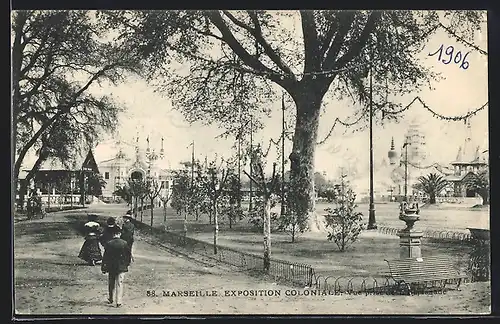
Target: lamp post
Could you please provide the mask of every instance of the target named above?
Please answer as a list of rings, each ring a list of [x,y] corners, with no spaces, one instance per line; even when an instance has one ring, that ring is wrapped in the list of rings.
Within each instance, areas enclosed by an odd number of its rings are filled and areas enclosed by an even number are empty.
[[[281,150],[281,206],[280,213],[281,217],[284,217],[286,211],[285,206],[285,177],[284,179],[285,171],[285,112],[284,93],[282,93],[282,132],[281,137],[282,135]]]
[[[370,93],[369,112],[369,135],[370,157],[369,155],[370,163],[370,186],[369,209],[369,219],[367,229],[375,229],[377,228],[375,216],[374,197],[374,189],[373,180],[374,176],[373,149],[373,105],[372,70],[372,66],[370,62],[369,93]],[[372,60],[373,56],[374,55],[370,55]]]

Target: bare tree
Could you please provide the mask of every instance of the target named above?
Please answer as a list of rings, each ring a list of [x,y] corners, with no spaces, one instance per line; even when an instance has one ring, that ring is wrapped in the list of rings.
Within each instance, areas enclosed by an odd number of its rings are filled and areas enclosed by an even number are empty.
[[[276,163],[273,163],[273,170],[270,178],[266,179],[263,165],[262,156],[258,154],[258,149],[254,154],[253,163],[251,166],[253,169],[252,176],[244,170],[244,172],[257,187],[262,194],[264,205],[264,220],[263,224],[264,244],[264,271],[268,272],[270,268],[271,246],[271,213],[272,199],[276,199],[276,193],[279,192],[279,176],[276,171]]]
[[[140,179],[139,184],[138,198],[140,202],[140,218],[141,222],[143,222],[144,204],[144,200],[148,197],[149,189],[146,181],[145,180],[141,180]]]
[[[211,202],[211,212],[213,216],[214,222],[214,233],[213,240],[214,250],[214,254],[217,254],[217,248],[219,228],[219,212],[218,207],[219,199],[223,193],[229,173],[230,173],[230,168],[227,162],[225,167],[223,169],[224,159],[218,167],[217,165],[217,161],[215,160],[209,163],[207,170],[207,180],[205,183],[208,192],[208,196]]]
[[[154,203],[155,199],[159,196],[161,189],[162,191],[161,183],[158,181],[154,179],[149,179],[146,183],[147,189],[148,187],[147,194],[147,195],[150,201],[150,217],[151,215],[150,223],[151,229],[153,228],[154,208]]]

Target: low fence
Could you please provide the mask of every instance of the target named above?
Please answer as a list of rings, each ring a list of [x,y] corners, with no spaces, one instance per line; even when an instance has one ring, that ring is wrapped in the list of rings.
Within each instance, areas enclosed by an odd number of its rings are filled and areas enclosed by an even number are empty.
[[[377,277],[369,276],[342,276],[338,277],[330,276],[320,276],[315,277],[314,287],[318,290],[329,295],[360,295],[358,294],[374,295],[390,294],[392,295],[401,293],[396,282],[388,276],[381,276]]]
[[[316,274],[314,269],[311,265],[274,259],[270,259],[270,268],[268,272],[264,272],[264,260],[263,256],[253,254],[240,251],[227,247],[218,245],[216,255],[214,251],[214,244],[192,238],[170,231],[165,231],[161,228],[153,228],[137,220],[132,220],[138,230],[146,232],[161,241],[182,248],[186,250],[235,267],[250,274],[269,276],[277,282],[284,282],[303,287],[311,288],[310,294],[340,295],[345,294],[378,294],[393,295],[402,293],[393,279],[385,275],[363,277],[359,276],[346,276],[336,277]],[[489,245],[484,242],[476,242],[467,262],[467,271],[470,275],[470,281],[486,281],[490,279],[490,272]],[[386,227],[378,227],[381,232],[395,233],[398,229]],[[454,236],[446,236],[443,232],[442,237],[449,238]]]
[[[134,219],[133,221],[137,229],[149,232],[162,241],[184,248],[190,252],[199,254],[229,265],[234,266],[244,271],[255,274],[267,275],[278,282],[284,282],[305,287],[311,287],[315,282],[315,272],[312,266],[305,264],[273,259],[270,260],[270,267],[268,272],[264,272],[264,260],[263,256],[247,253],[223,246],[217,245],[217,254],[214,253],[214,245],[210,243],[191,238],[177,233],[166,231],[160,228],[153,228]]]
[[[423,237],[426,238],[443,239],[452,240],[467,241],[471,241],[472,237],[470,233],[466,233],[453,231],[441,230],[423,230]],[[378,231],[385,234],[396,235],[403,228],[397,228],[382,226],[378,226]]]

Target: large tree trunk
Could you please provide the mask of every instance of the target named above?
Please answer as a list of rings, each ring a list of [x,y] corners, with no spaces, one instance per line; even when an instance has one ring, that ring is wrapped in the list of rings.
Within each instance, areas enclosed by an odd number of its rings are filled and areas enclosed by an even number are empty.
[[[321,102],[324,92],[317,88],[309,86],[302,89],[300,93],[293,96],[297,107],[297,115],[294,134],[292,151],[290,155],[290,178],[294,188],[294,197],[303,207],[301,213],[308,213],[308,230],[313,232],[324,231],[326,230],[322,216],[315,212],[314,177],[314,168],[316,141],[317,139]]]
[[[264,216],[263,229],[264,239],[263,244],[264,242],[264,271],[269,272],[270,267],[271,245],[271,212],[270,199],[265,197],[264,206]]]
[[[12,123],[12,133],[11,144],[13,149],[11,151],[11,158],[14,163],[13,185],[14,193],[13,193],[16,198],[18,178],[21,166],[24,156],[20,156],[16,161],[16,154],[18,153],[17,136],[17,117],[20,111],[21,95],[19,81],[21,77],[22,62],[23,56],[22,36],[24,27],[28,18],[28,12],[17,11],[17,19],[13,23],[12,27],[15,34],[12,49],[12,75],[13,97],[13,111],[11,123]]]

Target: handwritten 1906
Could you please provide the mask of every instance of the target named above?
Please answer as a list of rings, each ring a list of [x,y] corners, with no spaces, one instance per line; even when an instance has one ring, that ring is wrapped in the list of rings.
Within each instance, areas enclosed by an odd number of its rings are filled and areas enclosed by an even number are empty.
[[[433,56],[439,53],[438,58],[437,56],[438,61],[440,61],[445,64],[449,64],[453,61],[456,65],[457,64],[461,63],[459,67],[465,70],[469,68],[469,63],[466,59],[469,54],[469,52],[467,52],[463,57],[461,51],[457,51],[456,54],[454,47],[450,45],[444,50],[444,46],[442,43],[441,45],[435,53],[429,53],[428,56]],[[443,49],[444,51],[444,55],[448,56],[447,57],[441,60],[441,59],[443,55]]]

